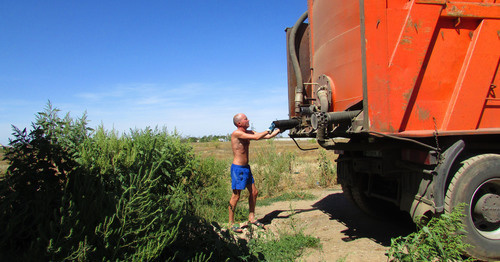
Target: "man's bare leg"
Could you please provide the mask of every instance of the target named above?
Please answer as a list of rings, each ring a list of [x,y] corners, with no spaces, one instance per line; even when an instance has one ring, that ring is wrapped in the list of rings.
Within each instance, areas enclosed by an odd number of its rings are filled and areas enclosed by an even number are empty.
[[[254,183],[250,185],[248,185],[247,188],[249,192],[249,220],[250,222],[254,222],[255,220],[255,212],[256,202],[258,194],[258,191]]]
[[[229,202],[229,208],[228,206],[229,214],[229,224],[232,225],[234,224],[234,215],[237,203],[238,203],[240,196],[241,190],[233,190],[233,193]]]

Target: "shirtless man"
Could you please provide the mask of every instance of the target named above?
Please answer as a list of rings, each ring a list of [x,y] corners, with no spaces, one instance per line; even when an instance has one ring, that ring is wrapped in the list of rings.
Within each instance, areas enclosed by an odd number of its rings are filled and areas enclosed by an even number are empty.
[[[249,162],[249,148],[250,140],[268,139],[276,136],[280,131],[279,129],[275,129],[271,134],[270,131],[256,132],[247,129],[249,126],[249,120],[244,114],[240,113],[233,116],[233,122],[237,129],[231,134],[231,144],[234,158],[232,163],[231,170],[232,189],[233,191],[229,204],[229,223],[233,232],[241,233],[242,229],[238,224],[234,224],[234,214],[236,206],[239,200],[241,191],[247,188],[249,192],[249,222],[263,228],[263,224],[255,219],[255,209],[258,192],[254,182],[253,176],[250,169]]]

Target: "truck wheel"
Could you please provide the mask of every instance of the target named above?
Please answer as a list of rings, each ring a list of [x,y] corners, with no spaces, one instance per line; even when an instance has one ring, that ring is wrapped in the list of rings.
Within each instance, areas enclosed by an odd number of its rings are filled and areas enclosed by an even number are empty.
[[[365,193],[368,189],[368,179],[369,175],[367,174],[354,173],[354,185],[350,188],[353,199],[357,206],[365,213],[375,218],[384,220],[392,218],[399,217],[400,211],[397,206],[390,202],[374,197],[370,197]]]
[[[341,186],[343,193],[344,197],[352,204],[356,205],[357,206],[356,202],[355,202],[353,197],[352,194],[351,187],[349,185],[341,184]]]
[[[349,166],[349,163],[345,161],[338,161],[337,164],[337,171],[339,183],[341,184],[342,189],[344,197],[351,203],[355,205],[357,205],[353,198],[352,193],[351,186],[346,182],[348,175],[352,175],[352,171]],[[340,156],[339,159],[341,158]]]
[[[482,259],[500,259],[500,155],[496,154],[485,154],[470,158],[463,162],[462,165],[452,179],[447,191],[445,201],[445,207],[447,212],[451,212],[453,208],[461,203],[467,204],[464,210],[465,215],[462,219],[466,231],[465,236],[465,241],[473,246],[466,251],[473,256]]]
[[[342,161],[343,156],[339,156],[339,160],[337,162],[337,170],[338,180],[342,187],[343,193],[346,199],[347,199],[365,213],[375,218],[384,220],[388,218],[399,217],[400,210],[392,203],[373,197],[368,197],[365,193],[368,187],[368,174],[362,174],[354,172],[349,161]],[[350,183],[346,181],[351,181]]]
[[[395,213],[399,211],[396,206],[386,201],[372,197],[368,197],[364,192],[365,191],[364,187],[360,186],[355,186],[351,188],[351,191],[354,201],[361,210],[365,213],[375,218],[380,219],[386,219],[392,217]]]

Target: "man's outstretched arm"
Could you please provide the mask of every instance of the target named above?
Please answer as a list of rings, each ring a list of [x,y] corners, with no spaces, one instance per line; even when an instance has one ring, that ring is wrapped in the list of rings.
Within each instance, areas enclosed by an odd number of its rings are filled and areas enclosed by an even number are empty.
[[[269,133],[266,131],[262,132],[258,132],[250,131],[245,132],[237,130],[237,131],[234,132],[234,136],[238,137],[236,138],[251,140],[259,140],[265,137]]]
[[[269,139],[275,137],[280,131],[280,129],[276,128],[270,135],[269,133],[263,137],[265,138],[263,139]]]

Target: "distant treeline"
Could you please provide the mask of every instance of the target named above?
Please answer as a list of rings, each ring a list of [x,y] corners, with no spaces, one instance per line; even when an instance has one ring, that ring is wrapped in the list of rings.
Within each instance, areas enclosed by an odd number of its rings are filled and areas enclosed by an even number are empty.
[[[224,135],[211,135],[199,137],[183,137],[181,140],[184,142],[209,142],[218,141],[223,142],[232,140],[231,139],[231,134],[228,134]],[[281,133],[277,135],[277,138],[281,138],[284,136]]]
[[[230,141],[231,134],[227,134],[225,135],[211,135],[199,137],[190,137],[182,138],[183,141],[192,142],[203,142],[222,141]]]

